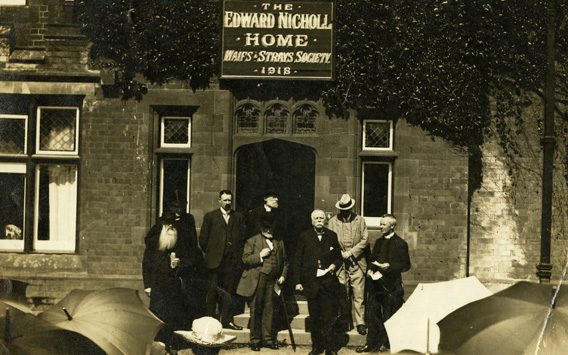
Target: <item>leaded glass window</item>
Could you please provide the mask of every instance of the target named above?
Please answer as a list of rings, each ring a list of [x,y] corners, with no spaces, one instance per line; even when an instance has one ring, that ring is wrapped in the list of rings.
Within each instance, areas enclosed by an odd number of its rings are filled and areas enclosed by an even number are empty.
[[[393,126],[392,121],[380,120],[364,120],[363,125],[363,150],[392,150],[393,148],[392,140],[393,136]]]
[[[287,133],[288,120],[291,113],[285,108],[285,106],[279,103],[273,103],[267,107],[264,113],[266,124],[266,133],[275,134],[283,134]]]
[[[319,114],[318,110],[313,106],[309,104],[305,103],[294,110],[293,116],[295,128],[295,133],[300,134],[311,134],[316,132],[316,120]]]
[[[260,120],[261,114],[261,110],[255,105],[251,103],[245,103],[236,108],[235,115],[237,123],[237,131],[240,133],[258,133],[259,129]]]

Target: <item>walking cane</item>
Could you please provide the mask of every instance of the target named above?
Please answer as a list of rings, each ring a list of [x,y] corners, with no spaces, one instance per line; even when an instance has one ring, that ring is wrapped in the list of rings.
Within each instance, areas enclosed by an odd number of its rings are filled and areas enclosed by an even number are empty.
[[[288,312],[286,306],[286,304],[282,290],[279,286],[278,284],[274,284],[277,286],[278,285],[278,290],[280,291],[275,293],[279,294],[284,310],[285,317],[288,330],[290,337],[291,344],[295,353],[296,349],[296,346],[293,334],[289,317]],[[276,287],[275,288],[275,292],[276,291]]]

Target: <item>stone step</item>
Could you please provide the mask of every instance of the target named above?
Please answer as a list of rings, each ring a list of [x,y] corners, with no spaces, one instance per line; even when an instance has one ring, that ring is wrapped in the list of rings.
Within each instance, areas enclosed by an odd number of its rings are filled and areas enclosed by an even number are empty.
[[[309,329],[308,318],[309,318],[307,314],[301,314],[294,317],[291,321],[291,328],[299,330],[305,330]],[[248,327],[250,317],[250,313],[247,312],[239,315],[234,316],[234,323],[245,328]],[[284,324],[286,323],[281,323]]]
[[[357,346],[364,345],[366,341],[366,336],[358,334],[356,330],[352,330],[347,333],[342,342],[342,346]],[[249,329],[244,329],[239,331],[227,329],[223,329],[224,334],[232,335],[237,337],[234,341],[234,343],[239,343],[244,344],[250,342],[250,333]],[[292,329],[292,331],[296,345],[311,345],[311,334],[305,331]],[[283,330],[278,332],[277,337],[277,342],[284,342],[287,344],[291,344],[289,332],[288,330]]]

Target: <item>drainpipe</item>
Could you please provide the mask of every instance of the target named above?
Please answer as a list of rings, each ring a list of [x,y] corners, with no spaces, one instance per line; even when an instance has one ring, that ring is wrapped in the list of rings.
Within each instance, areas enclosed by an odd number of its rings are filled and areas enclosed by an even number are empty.
[[[541,283],[550,283],[552,266],[550,257],[551,251],[552,198],[553,190],[553,172],[555,141],[554,127],[555,85],[555,29],[556,21],[555,0],[548,0],[547,17],[548,21],[547,26],[547,65],[545,86],[544,135],[542,140],[543,150],[543,178],[541,230],[541,244],[540,263],[537,267],[537,275]]]

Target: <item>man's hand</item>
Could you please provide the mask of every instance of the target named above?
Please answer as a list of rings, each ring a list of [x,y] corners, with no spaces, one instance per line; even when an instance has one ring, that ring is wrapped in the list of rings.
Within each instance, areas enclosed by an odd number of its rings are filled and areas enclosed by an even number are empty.
[[[353,256],[352,252],[350,251],[342,251],[341,253],[344,260],[347,260]]]
[[[285,279],[282,275],[277,281],[280,285],[284,283]]]
[[[265,248],[261,250],[260,254],[261,258],[265,258],[269,256],[271,252],[270,248]]]
[[[303,284],[297,284],[295,288],[297,291],[303,291],[304,289],[302,285]]]
[[[380,263],[376,261],[374,261],[371,263],[377,266],[382,269],[386,270],[386,269],[390,268],[390,264],[388,263]]]
[[[334,273],[336,267],[335,264],[332,264],[326,269],[329,270],[329,273],[332,274]]]
[[[144,291],[149,298],[151,294],[151,288],[146,288]]]

